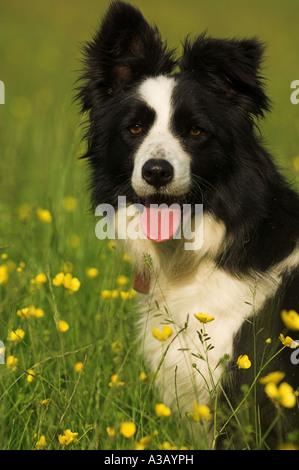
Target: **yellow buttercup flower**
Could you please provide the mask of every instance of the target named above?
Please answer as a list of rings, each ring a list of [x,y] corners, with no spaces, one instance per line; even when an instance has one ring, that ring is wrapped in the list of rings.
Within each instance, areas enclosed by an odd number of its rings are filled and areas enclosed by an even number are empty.
[[[43,309],[39,308],[35,308],[34,311],[35,312],[31,315],[34,316],[36,318],[42,318],[44,316],[44,312]]]
[[[122,300],[130,300],[135,297],[137,293],[134,289],[130,289],[129,291],[122,291],[120,292],[120,296]]]
[[[136,432],[136,425],[132,422],[123,422],[120,427],[120,432],[123,436],[127,438],[131,438]]]
[[[214,320],[215,317],[214,316],[210,316],[203,313],[197,313],[199,314],[194,314],[194,317],[199,321],[202,323],[208,323]]]
[[[130,281],[130,280],[127,276],[121,275],[117,277],[117,284],[121,287],[127,285]]]
[[[12,370],[15,371],[17,370],[18,363],[18,359],[12,355],[11,355],[7,357],[6,364],[7,367]]]
[[[96,278],[99,274],[99,270],[96,268],[91,267],[86,269],[86,273],[87,277],[92,278],[90,279]]]
[[[46,439],[44,435],[43,434],[37,442],[36,441],[35,448],[37,450],[41,450],[45,448],[43,447],[45,447],[47,443],[46,444]]]
[[[64,278],[64,274],[65,273],[61,272],[57,274],[56,274],[55,278],[52,281],[53,285],[55,286],[59,286],[63,284]]]
[[[44,273],[40,273],[35,277],[35,281],[36,283],[39,287],[41,286],[45,283],[47,282],[47,277]]]
[[[26,372],[28,373],[27,377],[27,381],[30,383],[34,381],[35,378],[35,374],[33,369],[30,369]]]
[[[37,210],[37,215],[39,220],[44,223],[51,223],[52,221],[52,217],[51,212],[45,209],[39,208]]]
[[[70,290],[71,291],[75,292],[76,291],[80,288],[80,282],[77,277],[73,277],[71,273],[66,273],[64,276],[63,280],[63,284],[65,288]]]
[[[79,373],[82,372],[83,368],[83,363],[81,362],[77,362],[75,365],[74,370],[75,368],[75,372]]]
[[[111,388],[115,388],[123,386],[126,383],[118,380],[118,376],[117,374],[113,374],[110,379],[109,385]]]
[[[162,327],[162,331],[161,332],[158,328],[154,328],[152,331],[153,336],[160,341],[164,341],[170,337],[173,333],[172,327],[165,325]]]
[[[299,315],[296,311],[292,310],[286,311],[288,310],[282,310],[281,315],[282,320],[285,325],[288,329],[295,330],[299,330]]]
[[[167,406],[162,403],[159,403],[155,404],[155,414],[159,417],[166,417],[170,416],[171,412],[171,411]]]
[[[147,448],[151,443],[154,438],[158,433],[159,432],[155,430],[151,435],[146,436],[142,438],[137,442],[134,443],[134,446],[135,450],[143,450]]]
[[[114,438],[116,436],[116,432],[114,428],[112,427],[107,427],[106,430],[109,437]]]
[[[251,362],[248,357],[248,355],[241,355],[238,357],[237,364],[239,369],[247,369],[251,367]]]
[[[281,340],[282,344],[293,349],[299,346],[299,343],[295,342],[292,338],[288,336],[284,337],[284,335],[282,334],[280,334],[279,339]]]
[[[59,320],[57,324],[57,328],[59,332],[63,332],[63,333],[67,331],[68,331],[69,327],[69,325],[66,321],[62,320]]]
[[[198,422],[202,420],[206,420],[207,421],[212,419],[212,415],[209,406],[205,405],[199,405],[198,403],[194,403],[193,406],[193,411],[192,413],[188,413],[187,416],[193,419],[193,421]]]
[[[11,331],[8,336],[8,341],[15,342],[21,341],[23,338],[26,332],[21,329],[16,329],[15,331]]]
[[[259,381],[261,384],[265,385],[269,383],[273,383],[276,385],[285,377],[285,373],[283,372],[275,371],[277,372],[272,372],[270,373],[266,376],[261,378]]]
[[[276,404],[288,408],[292,408],[296,406],[296,396],[293,389],[289,384],[285,382],[281,383],[278,387],[275,383],[271,382],[266,384],[265,388],[265,392],[270,399]]]
[[[132,262],[132,259],[130,254],[128,253],[124,253],[123,255],[123,259],[124,261],[129,263]]]
[[[27,319],[31,317],[40,318],[44,317],[44,313],[43,309],[37,308],[33,307],[35,306],[29,306],[31,307],[27,307],[17,310],[17,315],[21,317],[23,319]]]
[[[52,282],[54,286],[60,286],[62,285],[71,292],[75,292],[79,290],[81,284],[78,278],[71,276],[73,275],[69,272],[65,273],[61,272],[57,274],[56,275],[52,281]]]
[[[123,346],[119,341],[118,343],[117,341],[112,343],[111,348],[112,352],[116,354],[120,352],[123,348]]]
[[[112,297],[112,291],[110,290],[103,290],[101,293],[102,298],[108,300],[110,300]]]
[[[113,240],[109,240],[108,245],[107,243],[108,248],[110,251],[114,251],[116,248],[116,242]]]
[[[8,281],[9,278],[8,269],[6,265],[0,265],[0,285],[5,285]]]
[[[68,445],[75,441],[78,435],[78,433],[74,433],[68,429],[66,430],[65,430],[63,435],[59,435],[58,438],[60,444],[64,445]]]

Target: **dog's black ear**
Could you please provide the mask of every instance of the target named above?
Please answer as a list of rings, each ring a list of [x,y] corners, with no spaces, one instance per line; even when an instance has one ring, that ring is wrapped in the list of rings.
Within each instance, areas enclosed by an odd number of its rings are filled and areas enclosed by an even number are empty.
[[[255,38],[241,40],[231,39],[218,39],[210,38],[203,34],[192,43],[187,39],[184,45],[184,52],[180,62],[181,72],[191,72],[197,75],[198,79],[202,79],[206,84],[249,113],[258,116],[263,116],[263,112],[269,110],[270,103],[263,89],[263,78],[260,76],[259,71],[262,60],[264,48],[262,44]]]
[[[79,96],[83,104],[83,110],[88,110],[96,103],[122,92],[125,87],[144,76],[149,75],[167,74],[171,72],[175,64],[172,51],[168,51],[166,45],[162,43],[158,29],[149,25],[137,8],[120,1],[114,1],[109,8],[98,31],[90,42],[84,47],[85,65],[85,72],[83,76],[84,84],[80,91]]]

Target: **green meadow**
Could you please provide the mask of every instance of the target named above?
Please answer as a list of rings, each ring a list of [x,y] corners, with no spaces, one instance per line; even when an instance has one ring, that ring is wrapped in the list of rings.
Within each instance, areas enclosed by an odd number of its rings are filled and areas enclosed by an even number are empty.
[[[0,342],[0,363],[0,404],[0,450],[63,449],[197,449],[198,445],[189,431],[189,423],[184,427],[172,410],[155,406],[162,401],[155,387],[155,374],[148,371],[139,355],[134,326],[138,315],[137,303],[145,301],[133,292],[134,263],[129,254],[120,252],[113,242],[95,238],[96,219],[90,210],[88,190],[88,168],[79,157],[84,151],[83,120],[74,101],[76,82],[82,68],[80,50],[81,44],[90,38],[109,3],[105,0],[43,0],[11,0],[2,3],[0,21],[0,79],[5,84],[5,104],[0,104]],[[180,50],[180,43],[189,32],[193,36],[205,30],[212,35],[223,37],[258,36],[267,46],[263,70],[269,95],[273,102],[273,111],[260,126],[266,144],[292,184],[299,189],[299,106],[291,103],[291,82],[299,79],[298,25],[299,5],[297,0],[206,1],[202,0],[134,0],[149,21],[157,24],[164,39]],[[253,449],[268,448],[256,422],[239,420],[236,410],[229,409],[228,415],[221,422],[212,415],[216,428],[213,435],[226,432],[226,424],[232,424],[236,435],[242,434],[242,448]],[[295,430],[281,446],[292,447],[299,441]],[[227,435],[227,448],[234,449],[240,445]],[[203,439],[203,448],[215,448],[215,443]],[[195,425],[207,427],[203,416]],[[240,407],[246,406],[246,391]]]

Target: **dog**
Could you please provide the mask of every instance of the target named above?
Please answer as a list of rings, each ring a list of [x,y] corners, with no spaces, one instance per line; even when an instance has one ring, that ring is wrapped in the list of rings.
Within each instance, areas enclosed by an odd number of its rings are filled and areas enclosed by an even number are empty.
[[[105,202],[115,208],[119,228],[128,226],[127,206],[144,207],[134,217],[142,225],[143,237],[123,241],[137,261],[134,287],[140,293],[139,339],[144,360],[153,372],[164,403],[181,416],[192,415],[192,403],[212,406],[215,395],[236,408],[242,384],[247,384],[255,393],[260,430],[275,442],[279,426],[274,421],[278,409],[283,411],[280,421],[284,440],[298,425],[298,405],[284,406],[274,397],[269,397],[259,379],[274,371],[285,373],[284,379],[295,391],[299,385],[299,369],[290,359],[290,349],[282,344],[281,339],[297,333],[287,329],[280,312],[299,311],[299,197],[287,182],[262,144],[257,124],[271,108],[260,72],[265,46],[257,39],[217,39],[202,33],[195,40],[186,39],[179,60],[162,40],[157,27],[149,25],[139,10],[127,3],[116,1],[111,4],[96,34],[84,47],[84,69],[78,94],[83,113],[88,114],[87,150],[83,157],[89,159],[91,198],[94,208]],[[184,233],[178,223],[188,205],[191,236],[201,235],[190,249],[186,249]],[[173,222],[172,230],[161,238],[161,231],[171,225],[161,219],[160,204],[166,209],[165,215]],[[126,207],[118,208],[118,196],[125,197]],[[202,215],[196,224],[196,207],[202,207]],[[151,227],[150,216],[158,213],[158,221]],[[240,365],[242,357],[247,359],[247,365]]]

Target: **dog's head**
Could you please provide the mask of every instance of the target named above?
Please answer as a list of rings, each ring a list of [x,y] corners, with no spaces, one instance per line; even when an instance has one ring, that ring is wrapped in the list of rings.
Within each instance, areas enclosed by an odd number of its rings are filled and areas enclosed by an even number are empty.
[[[137,9],[125,3],[116,1],[110,7],[98,31],[85,48],[85,66],[84,81],[79,93],[83,111],[88,113],[89,125],[87,135],[88,149],[86,155],[91,164],[93,200],[95,205],[105,202],[115,204],[119,195],[126,196],[128,203],[152,201],[160,202],[203,202],[206,210],[211,211],[218,217],[228,211],[227,206],[230,198],[235,201],[246,196],[248,206],[253,205],[254,193],[262,191],[257,182],[267,170],[268,161],[259,156],[257,139],[254,133],[254,118],[263,116],[270,104],[264,92],[259,71],[263,48],[256,39],[214,39],[202,34],[192,42],[188,39],[184,43],[182,57],[175,62],[174,52],[167,49],[156,27],[151,27]],[[252,195],[252,203],[248,198],[248,190]]]

